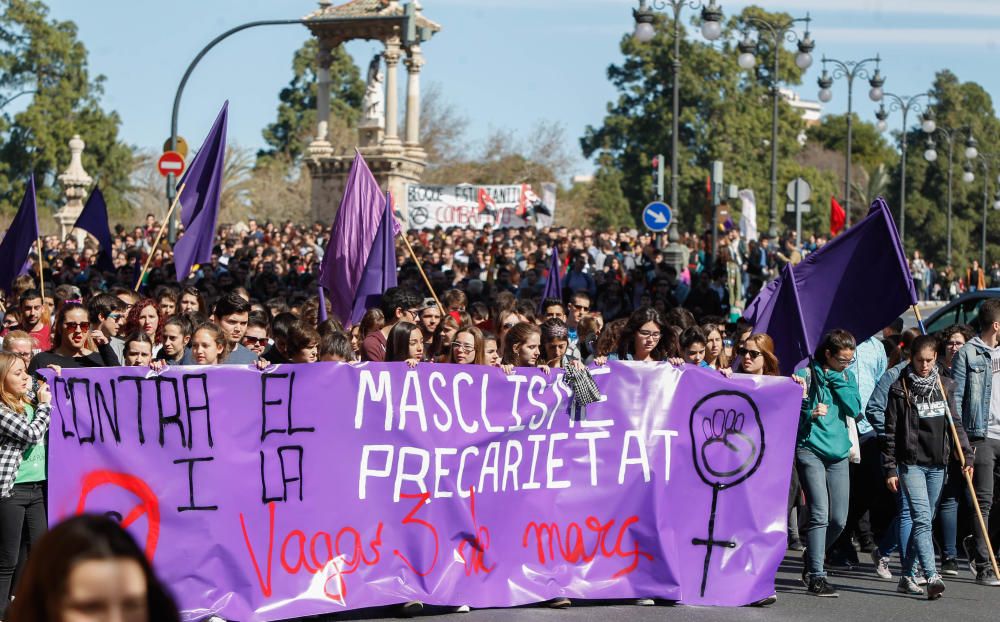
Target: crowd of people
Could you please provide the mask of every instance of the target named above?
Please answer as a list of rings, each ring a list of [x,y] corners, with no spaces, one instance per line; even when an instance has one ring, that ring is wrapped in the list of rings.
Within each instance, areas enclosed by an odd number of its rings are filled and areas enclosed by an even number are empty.
[[[0,366],[0,620],[4,617],[18,572],[45,532],[45,441],[53,395],[36,371],[84,367],[309,363],[320,361],[397,361],[412,366],[448,363],[494,366],[509,374],[516,367],[562,368],[580,406],[597,399],[587,368],[611,360],[694,365],[727,374],[780,375],[773,339],[739,318],[740,309],[787,263],[824,244],[823,238],[798,245],[792,233],[780,240],[744,241],[735,229],[722,236],[713,258],[710,238],[686,235],[679,240],[687,258],[678,264],[664,251],[665,241],[645,232],[555,228],[422,230],[407,232],[415,254],[398,252],[398,283],[352,327],[336,317],[316,286],[327,233],[323,227],[248,223],[221,227],[213,257],[182,283],[176,283],[168,245],[150,246],[159,226],[151,216],[145,227],[116,231],[112,271],[99,271],[95,247],[47,237],[38,271],[18,277],[4,301]],[[899,592],[935,599],[945,590],[942,577],[960,574],[958,543],[979,585],[998,586],[984,535],[961,517],[975,504],[989,521],[995,480],[1000,473],[1000,301],[983,303],[977,329],[959,325],[927,337],[897,324],[876,337],[835,330],[825,335],[809,366],[793,377],[804,389],[789,505],[789,548],[806,550],[802,580],[811,595],[837,596],[826,572],[828,565],[858,564],[858,550],[871,554],[873,573],[892,580],[889,561],[894,552],[902,558]],[[543,298],[551,248],[560,254],[562,292]],[[940,291],[925,273],[918,285],[923,292]],[[963,468],[975,484],[975,499],[965,494]],[[428,274],[429,291],[417,267],[417,260]],[[149,255],[151,269],[143,277],[141,267]],[[910,270],[923,270],[916,254]]]

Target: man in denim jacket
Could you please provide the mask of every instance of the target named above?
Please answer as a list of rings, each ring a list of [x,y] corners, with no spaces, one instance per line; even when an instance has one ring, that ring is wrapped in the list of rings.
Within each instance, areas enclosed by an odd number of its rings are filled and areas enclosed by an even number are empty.
[[[954,397],[958,413],[975,453],[973,485],[984,520],[989,521],[995,483],[1000,476],[1000,342],[1000,299],[991,299],[982,303],[979,314],[980,335],[969,341],[954,357],[952,369],[957,386]],[[1000,582],[992,570],[987,544],[977,525],[973,531],[975,535],[975,560],[978,584],[1000,587]]]

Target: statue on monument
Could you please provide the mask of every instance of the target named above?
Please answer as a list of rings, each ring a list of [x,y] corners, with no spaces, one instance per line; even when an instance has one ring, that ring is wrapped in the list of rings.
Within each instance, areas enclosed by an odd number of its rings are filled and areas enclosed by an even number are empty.
[[[374,56],[369,65],[366,88],[362,103],[363,117],[361,127],[384,127],[385,120],[384,73],[382,66],[382,52]]]

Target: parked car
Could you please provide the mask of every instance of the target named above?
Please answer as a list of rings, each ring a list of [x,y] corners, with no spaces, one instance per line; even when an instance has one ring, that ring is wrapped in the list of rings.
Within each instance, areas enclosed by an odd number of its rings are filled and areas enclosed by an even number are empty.
[[[990,288],[965,294],[942,307],[925,319],[925,327],[928,333],[934,333],[954,324],[969,324],[978,330],[977,320],[979,308],[983,301],[993,298],[1000,298],[1000,288]]]

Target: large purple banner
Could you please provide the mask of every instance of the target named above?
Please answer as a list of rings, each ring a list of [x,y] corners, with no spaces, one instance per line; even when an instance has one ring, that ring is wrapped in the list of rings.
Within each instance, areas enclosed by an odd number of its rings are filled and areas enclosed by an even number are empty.
[[[120,519],[134,534],[192,621],[212,614],[231,620],[273,620],[416,600],[431,604],[482,607],[522,605],[558,597],[586,599],[660,598],[692,604],[741,605],[769,596],[786,546],[786,504],[801,389],[788,379],[740,376],[728,380],[714,371],[665,364],[613,363],[593,371],[604,400],[576,413],[563,377],[526,369],[508,377],[496,369],[476,366],[320,363],[274,367],[264,372],[241,367],[177,367],[157,375],[138,368],[67,370],[53,381],[55,406],[50,437],[50,515],[53,522],[76,512],[106,512]]]

